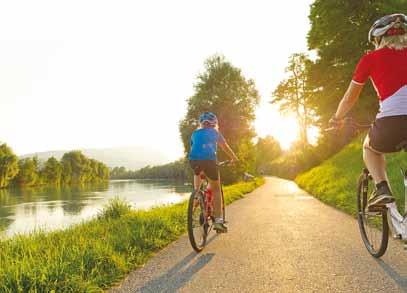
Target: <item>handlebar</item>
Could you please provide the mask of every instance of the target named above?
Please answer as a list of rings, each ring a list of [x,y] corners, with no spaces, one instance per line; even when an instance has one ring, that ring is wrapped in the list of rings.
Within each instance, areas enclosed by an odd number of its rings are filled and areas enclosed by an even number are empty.
[[[347,128],[352,128],[355,130],[366,130],[371,128],[371,124],[361,124],[355,121],[351,118],[348,117],[343,120],[343,124],[339,127],[335,127],[335,126],[324,129],[325,132],[334,131],[336,131],[342,128],[349,127]]]
[[[235,162],[231,160],[224,160],[226,161],[221,161],[216,163],[216,164],[218,167],[222,167],[227,166]],[[246,172],[244,172],[243,175],[243,180],[245,181],[252,180],[256,177]],[[205,175],[201,174],[201,178],[204,179],[205,177]]]
[[[217,162],[217,166],[220,167],[226,166],[231,164],[233,162],[230,160],[224,160],[226,161]]]

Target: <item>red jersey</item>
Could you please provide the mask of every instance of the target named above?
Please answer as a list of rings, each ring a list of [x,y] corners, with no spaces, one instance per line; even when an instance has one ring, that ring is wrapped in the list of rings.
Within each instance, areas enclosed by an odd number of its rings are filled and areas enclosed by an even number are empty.
[[[391,49],[387,47],[370,52],[362,57],[357,66],[353,78],[354,83],[364,84],[367,80],[370,77],[381,101],[383,101],[392,96],[402,88],[407,85],[407,48],[400,50]]]

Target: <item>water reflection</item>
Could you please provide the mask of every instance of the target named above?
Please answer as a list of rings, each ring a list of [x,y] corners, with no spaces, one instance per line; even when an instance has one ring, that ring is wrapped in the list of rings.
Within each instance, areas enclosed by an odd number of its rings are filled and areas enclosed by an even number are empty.
[[[103,185],[75,187],[46,187],[17,189],[0,189],[0,237],[6,237],[18,233],[25,233],[37,229],[44,229],[48,230],[65,227],[83,220],[86,220],[96,215],[106,202],[110,199],[117,196],[127,200],[134,206],[141,209],[149,208],[156,205],[176,203],[185,199],[190,191],[191,186],[182,183],[162,180],[116,180]]]

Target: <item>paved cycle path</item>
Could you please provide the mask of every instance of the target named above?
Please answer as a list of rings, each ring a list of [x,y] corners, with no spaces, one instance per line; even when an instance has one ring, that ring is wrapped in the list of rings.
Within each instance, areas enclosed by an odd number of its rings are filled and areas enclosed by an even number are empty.
[[[358,225],[355,219],[339,211],[320,202],[297,187],[293,182],[276,178],[267,178],[267,183],[244,198],[227,207],[227,215],[229,222],[229,233],[217,236],[213,232],[206,248],[199,254],[193,252],[186,235],[170,245],[155,256],[142,268],[131,273],[119,287],[111,290],[113,292],[273,292],[407,292],[407,253],[400,242],[390,241],[387,253],[381,260],[376,260],[367,253],[359,234]]]

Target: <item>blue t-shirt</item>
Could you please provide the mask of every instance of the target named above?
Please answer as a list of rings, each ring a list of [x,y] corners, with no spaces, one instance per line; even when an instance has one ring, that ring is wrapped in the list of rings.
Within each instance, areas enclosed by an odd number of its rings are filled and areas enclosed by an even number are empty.
[[[217,143],[225,143],[224,137],[216,129],[212,128],[202,128],[194,131],[191,137],[191,150],[189,154],[189,160],[216,160],[217,158],[216,154],[217,150]]]

